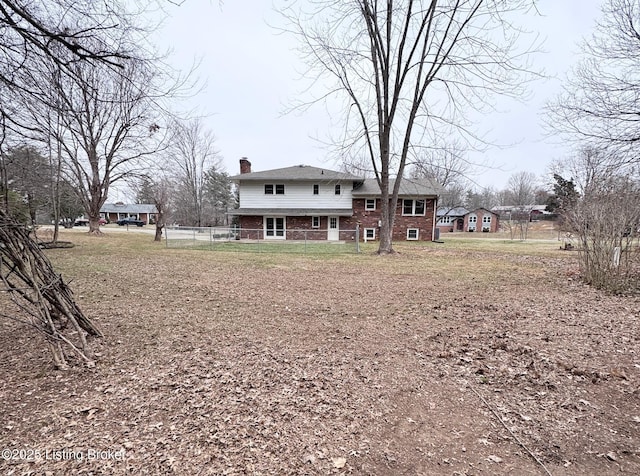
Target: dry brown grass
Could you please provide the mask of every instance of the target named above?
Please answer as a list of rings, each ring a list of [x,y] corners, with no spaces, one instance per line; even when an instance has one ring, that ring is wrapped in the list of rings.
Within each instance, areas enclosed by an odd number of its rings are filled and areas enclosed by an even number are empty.
[[[225,253],[166,249],[145,235],[115,233],[96,239],[75,233],[64,236],[78,245],[71,250],[51,250],[48,255],[71,282],[81,306],[101,327],[107,337],[93,344],[101,359],[95,369],[77,368],[64,374],[52,372],[43,343],[12,322],[0,322],[0,447],[20,449],[125,449],[125,460],[63,461],[0,461],[2,474],[311,474],[545,474],[540,464],[515,440],[514,435],[554,474],[640,474],[640,362],[638,298],[605,296],[576,281],[574,255],[558,251],[556,243],[510,244],[494,241],[399,245],[396,256],[378,257],[372,254],[332,256]]]

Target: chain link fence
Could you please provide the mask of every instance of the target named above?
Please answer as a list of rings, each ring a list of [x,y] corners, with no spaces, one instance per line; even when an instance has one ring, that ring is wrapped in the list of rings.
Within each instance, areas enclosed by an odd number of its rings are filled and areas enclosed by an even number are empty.
[[[265,253],[281,253],[340,254],[359,253],[362,245],[359,240],[361,236],[360,229],[350,230],[304,229],[249,229],[237,227],[166,227],[165,232],[165,240],[167,248],[174,248]]]

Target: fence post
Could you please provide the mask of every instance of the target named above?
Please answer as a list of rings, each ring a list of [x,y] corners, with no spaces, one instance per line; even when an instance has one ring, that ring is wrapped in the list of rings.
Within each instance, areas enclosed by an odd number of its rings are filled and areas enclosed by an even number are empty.
[[[306,255],[307,249],[307,230],[304,230],[304,252]]]
[[[359,240],[360,232],[360,227],[359,223],[356,223],[355,237],[356,243],[356,253],[359,254],[360,252],[360,244]]]

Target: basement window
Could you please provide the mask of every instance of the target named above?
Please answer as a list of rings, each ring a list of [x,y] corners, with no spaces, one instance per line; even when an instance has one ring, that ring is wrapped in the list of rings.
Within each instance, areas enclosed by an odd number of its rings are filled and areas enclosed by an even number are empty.
[[[407,230],[407,240],[418,240],[419,236],[419,229],[414,228],[410,228],[408,229]]]

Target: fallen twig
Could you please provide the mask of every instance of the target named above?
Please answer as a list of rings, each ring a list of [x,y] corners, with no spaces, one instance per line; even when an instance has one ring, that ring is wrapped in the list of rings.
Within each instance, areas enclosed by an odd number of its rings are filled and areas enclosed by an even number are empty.
[[[484,404],[488,407],[498,420],[517,442],[544,470],[548,476],[552,476],[552,475],[539,458],[511,431],[505,423],[500,416],[489,404],[474,388],[467,384],[467,387],[471,389]]]

